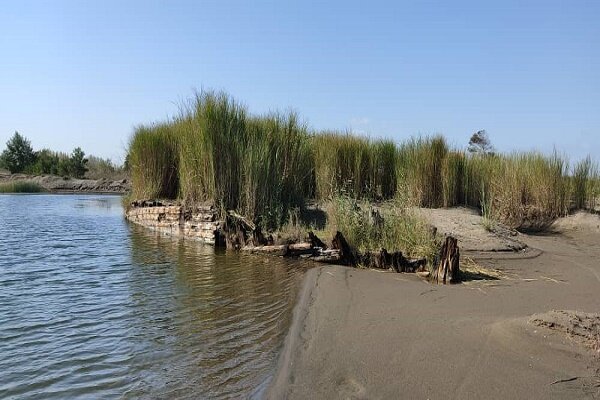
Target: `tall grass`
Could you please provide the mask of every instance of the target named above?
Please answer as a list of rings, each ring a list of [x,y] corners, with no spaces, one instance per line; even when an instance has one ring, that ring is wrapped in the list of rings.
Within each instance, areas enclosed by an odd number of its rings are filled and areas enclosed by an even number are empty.
[[[445,159],[448,153],[448,146],[444,138],[440,136],[429,138],[425,138],[411,139],[400,146],[399,155],[399,159],[397,165],[398,172],[397,173],[399,186],[397,191],[405,193],[414,204],[424,207],[440,207],[444,205],[444,188],[442,174]]]
[[[396,169],[397,150],[394,142],[387,140],[372,140],[347,133],[325,132],[314,136],[312,143],[314,157],[315,179],[315,192],[317,197],[323,199],[329,199],[341,194],[349,195],[356,198],[381,199],[387,199],[394,196],[397,184]]]
[[[589,155],[575,165],[572,178],[573,202],[572,206],[576,209],[589,208],[595,208],[597,199],[600,193],[600,188],[598,184],[599,173],[598,164],[593,161]]]
[[[555,153],[549,156],[531,152],[504,155],[472,154],[452,149],[442,136],[414,138],[398,144],[388,140],[375,140],[342,132],[311,132],[294,113],[250,114],[244,105],[222,92],[203,91],[195,95],[176,118],[168,122],[137,128],[130,142],[129,153],[134,197],[141,198],[165,197],[180,200],[190,205],[210,201],[223,213],[229,209],[235,209],[267,227],[277,227],[286,221],[292,209],[302,206],[306,199],[329,200],[342,196],[363,200],[394,200],[424,207],[448,207],[463,205],[485,209],[486,218],[493,219],[519,229],[544,229],[556,218],[575,208],[593,208],[600,191],[597,165],[588,158],[581,161],[571,170],[565,158]]]
[[[536,153],[519,153],[497,159],[495,168],[488,175],[490,182],[488,191],[491,203],[491,214],[494,218],[517,228],[529,230],[542,230],[546,228],[557,218],[566,214],[568,210],[570,191],[567,177],[568,169],[568,163],[556,153],[549,157]]]
[[[132,166],[132,176],[135,195],[173,198],[177,197],[189,205],[209,201],[213,202],[222,213],[230,209],[235,209],[251,218],[258,219],[266,226],[277,226],[288,214],[289,209],[302,205],[307,193],[311,190],[313,174],[310,138],[307,129],[294,113],[282,114],[274,113],[262,116],[250,116],[244,106],[222,92],[204,91],[196,94],[192,101],[182,108],[180,115],[172,122],[150,128],[142,127],[135,132],[129,149]]]
[[[175,198],[178,193],[179,182],[178,175],[178,137],[174,134],[172,124],[158,124],[151,126],[141,126],[136,129],[129,146],[129,160],[131,167],[132,189],[132,196],[139,199],[150,198]]]
[[[41,186],[35,182],[25,181],[15,181],[13,182],[0,183],[0,193],[36,193],[43,192],[46,190]]]

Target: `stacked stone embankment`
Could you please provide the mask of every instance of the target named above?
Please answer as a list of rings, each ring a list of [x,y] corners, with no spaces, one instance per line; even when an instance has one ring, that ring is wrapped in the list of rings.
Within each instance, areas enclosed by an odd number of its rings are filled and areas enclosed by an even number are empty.
[[[205,205],[190,207],[187,208],[179,204],[145,200],[132,202],[126,213],[126,217],[129,221],[166,234],[194,239],[209,244],[214,244],[219,235],[219,231],[222,224],[217,219],[217,213],[213,206]]]

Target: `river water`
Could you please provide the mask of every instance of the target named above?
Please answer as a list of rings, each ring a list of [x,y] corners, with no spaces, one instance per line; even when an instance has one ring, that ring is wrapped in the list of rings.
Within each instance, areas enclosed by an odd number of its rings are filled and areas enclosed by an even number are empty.
[[[0,399],[143,398],[258,398],[271,377],[291,319],[291,311],[306,265],[300,262],[223,252],[202,244],[159,235],[124,221],[120,197],[92,195],[0,195]]]

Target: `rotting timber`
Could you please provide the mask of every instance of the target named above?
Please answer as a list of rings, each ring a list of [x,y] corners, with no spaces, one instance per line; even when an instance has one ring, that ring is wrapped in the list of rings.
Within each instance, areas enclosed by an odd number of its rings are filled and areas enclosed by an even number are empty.
[[[336,232],[329,246],[312,232],[308,232],[304,241],[296,242],[276,243],[272,234],[266,235],[256,223],[232,210],[228,211],[224,221],[218,221],[218,214],[213,206],[209,205],[184,206],[176,203],[153,200],[132,201],[126,213],[126,219],[162,233],[194,239],[217,246],[224,246],[228,249],[258,254],[286,257],[297,257],[323,263],[351,266],[363,266],[369,268],[394,271],[398,273],[415,273],[436,283],[456,283],[460,281],[460,253],[456,239],[450,236],[446,237],[431,273],[427,268],[427,259],[407,259],[401,251],[390,253],[384,247],[378,251],[361,253],[352,249],[341,232]]]

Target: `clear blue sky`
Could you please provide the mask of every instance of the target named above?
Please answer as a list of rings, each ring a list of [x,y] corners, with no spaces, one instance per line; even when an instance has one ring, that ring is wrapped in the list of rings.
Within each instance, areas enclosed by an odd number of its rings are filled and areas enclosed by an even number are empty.
[[[486,128],[498,150],[535,149],[551,152],[554,145],[575,159],[590,153],[600,160],[600,1],[459,1],[369,2],[205,1],[100,1],[3,1],[0,10],[0,148],[16,129],[30,139],[35,149],[46,147],[67,152],[79,145],[87,152],[121,161],[134,125],[163,119],[177,112],[177,103],[201,87],[226,90],[258,113],[274,109],[295,109],[314,128],[350,129],[376,137],[389,137],[400,141],[412,135],[442,133],[455,145],[464,146],[474,131]]]

